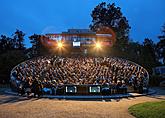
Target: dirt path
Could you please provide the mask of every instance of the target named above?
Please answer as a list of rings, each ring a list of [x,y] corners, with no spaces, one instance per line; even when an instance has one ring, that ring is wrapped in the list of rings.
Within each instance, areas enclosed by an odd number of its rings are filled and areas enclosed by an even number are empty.
[[[149,101],[156,101],[165,100],[165,96],[163,95],[148,96],[133,98],[116,100],[108,101],[72,101],[66,100],[46,99],[36,99],[34,98],[29,100],[29,99],[21,97],[15,96],[4,95],[0,95],[0,118],[78,118],[76,117],[83,118],[134,118],[128,112],[128,107],[129,107],[135,104],[144,102]]]

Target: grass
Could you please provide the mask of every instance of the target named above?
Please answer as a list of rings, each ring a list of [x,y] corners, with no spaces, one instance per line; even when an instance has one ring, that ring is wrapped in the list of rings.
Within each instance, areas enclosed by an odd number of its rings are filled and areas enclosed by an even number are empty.
[[[130,109],[128,109],[131,114],[137,118],[165,118],[165,101],[161,101],[159,102],[147,102],[134,105],[130,107],[128,108]]]

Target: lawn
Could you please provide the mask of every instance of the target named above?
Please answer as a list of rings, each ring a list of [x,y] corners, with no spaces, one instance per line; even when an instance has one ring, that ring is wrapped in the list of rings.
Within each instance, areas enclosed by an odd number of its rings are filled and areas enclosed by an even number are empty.
[[[147,102],[134,105],[130,107],[128,108],[130,109],[128,109],[131,114],[137,118],[165,118],[165,101],[161,101],[159,102]]]

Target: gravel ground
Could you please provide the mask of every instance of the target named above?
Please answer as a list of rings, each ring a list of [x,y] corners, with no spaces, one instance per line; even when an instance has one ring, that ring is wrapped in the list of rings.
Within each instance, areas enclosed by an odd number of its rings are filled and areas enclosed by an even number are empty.
[[[135,104],[144,102],[149,101],[156,101],[165,100],[165,96],[163,95],[144,96],[142,97],[130,98],[126,99],[126,98],[122,99],[107,101],[77,101],[67,100],[47,99],[38,99],[36,98],[28,99],[24,97],[21,97],[9,95],[0,94],[0,118],[79,118],[129,118],[134,118],[133,116],[128,113],[128,108],[133,105]]]

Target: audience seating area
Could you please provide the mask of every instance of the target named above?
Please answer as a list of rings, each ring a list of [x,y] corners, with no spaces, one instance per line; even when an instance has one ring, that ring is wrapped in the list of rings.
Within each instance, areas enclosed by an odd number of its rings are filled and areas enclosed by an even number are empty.
[[[148,82],[149,78],[148,73],[145,69],[137,64],[130,61],[118,58],[112,57],[70,57],[48,56],[44,57],[40,57],[28,60],[16,66],[11,72],[11,84],[12,88],[18,89],[21,85],[26,87],[32,85],[34,81],[38,81],[42,86],[42,90],[44,94],[60,95],[61,94],[75,95],[76,93],[81,94],[86,94],[90,93],[108,95],[106,94],[127,93],[127,87],[132,88],[136,91],[143,92],[143,88],[148,88]],[[86,91],[87,92],[83,92],[83,90]]]

